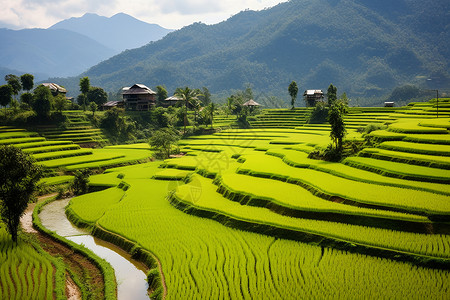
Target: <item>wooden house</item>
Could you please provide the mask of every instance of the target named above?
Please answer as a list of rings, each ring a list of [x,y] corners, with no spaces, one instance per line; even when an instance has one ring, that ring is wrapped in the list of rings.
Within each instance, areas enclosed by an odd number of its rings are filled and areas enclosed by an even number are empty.
[[[146,86],[142,84],[135,84],[128,88],[124,88],[122,94],[123,102],[124,100],[125,109],[130,110],[145,111],[151,109],[156,103],[156,95],[158,94]]]
[[[315,107],[316,103],[320,101],[323,101],[324,95],[323,91],[321,90],[306,90],[303,95],[307,107]]]

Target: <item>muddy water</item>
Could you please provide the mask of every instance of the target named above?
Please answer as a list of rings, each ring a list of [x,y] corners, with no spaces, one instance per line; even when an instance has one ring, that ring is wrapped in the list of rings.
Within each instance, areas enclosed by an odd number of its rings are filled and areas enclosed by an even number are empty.
[[[77,228],[67,219],[64,209],[70,199],[65,199],[52,202],[44,206],[39,216],[44,227],[55,232],[59,235],[64,237],[78,244],[82,244],[87,248],[94,252],[95,254],[109,262],[114,269],[116,277],[118,290],[118,299],[149,299],[147,291],[148,287],[144,270],[144,266],[140,263],[132,259],[129,254],[117,247],[109,243],[100,240],[92,236],[85,230]]]

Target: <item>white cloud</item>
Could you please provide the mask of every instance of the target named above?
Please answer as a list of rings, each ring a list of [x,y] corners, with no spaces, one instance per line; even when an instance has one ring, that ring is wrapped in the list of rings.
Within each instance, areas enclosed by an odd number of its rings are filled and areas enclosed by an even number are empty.
[[[64,19],[82,16],[85,12],[94,13],[108,17],[120,12],[124,12],[149,23],[155,23],[167,28],[176,29],[200,21],[209,24],[216,23],[226,19],[242,10],[249,9],[257,10],[272,6],[285,0],[232,0],[228,1],[204,0],[88,0],[0,0],[0,6],[2,10],[0,17],[0,23],[7,23],[19,28],[31,28],[35,27],[46,28]]]

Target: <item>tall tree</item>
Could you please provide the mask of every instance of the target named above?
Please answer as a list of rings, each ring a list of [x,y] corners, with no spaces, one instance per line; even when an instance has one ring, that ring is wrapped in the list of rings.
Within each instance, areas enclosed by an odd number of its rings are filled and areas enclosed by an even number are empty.
[[[294,81],[292,81],[289,86],[288,89],[289,94],[291,97],[291,109],[294,109],[295,103],[297,97],[298,91],[298,87],[296,82]]]
[[[168,96],[168,93],[165,87],[161,85],[159,85],[156,87],[157,97],[157,106],[162,106],[165,100]]]
[[[77,97],[77,101],[78,105],[80,105],[83,109],[85,112],[86,108],[87,100],[87,96],[84,94],[79,94]]]
[[[43,119],[47,118],[49,115],[52,107],[53,97],[50,89],[47,87],[43,85],[39,85],[34,91],[34,96],[32,108],[36,113],[38,117],[38,118]]]
[[[33,88],[34,84],[34,76],[31,74],[27,73],[22,75],[21,74],[20,81],[21,79],[22,88],[28,92],[29,91]]]
[[[207,87],[203,87],[201,93],[202,94],[198,97],[204,107],[208,106],[211,102],[211,94],[208,88]]]
[[[95,116],[95,112],[98,110],[98,106],[95,102],[91,102],[89,106],[89,107],[93,114],[92,113],[93,118]]]
[[[186,127],[188,122],[187,118],[188,106],[198,99],[199,93],[197,90],[193,90],[186,86],[184,89],[180,88],[177,89],[176,94],[179,97],[184,101],[185,110],[184,111],[184,133],[186,133]]]
[[[5,119],[6,117],[7,110],[6,107],[12,100],[12,95],[13,91],[12,87],[8,84],[0,86],[0,105],[4,106],[5,112]]]
[[[90,89],[90,82],[89,77],[82,77],[84,78],[80,78],[79,87],[80,87],[80,91],[82,96],[81,97],[79,96],[77,100],[79,105],[82,105],[84,111],[86,110],[86,106],[88,101],[88,99],[87,95]],[[81,101],[82,103],[79,102]]]
[[[346,134],[346,130],[344,121],[343,116],[347,111],[348,107],[345,102],[341,100],[336,100],[330,107],[328,113],[328,120],[331,126],[330,136],[332,140],[335,145],[335,147],[338,152],[342,152],[342,141]]]
[[[80,91],[82,94],[87,95],[90,89],[90,82],[89,77],[84,77],[82,78],[81,78],[79,83]]]
[[[18,148],[11,146],[0,146],[0,168],[3,172],[0,172],[0,212],[1,218],[7,226],[7,230],[11,234],[13,242],[17,242],[17,232],[21,216],[25,210],[33,194],[37,189],[37,184],[42,175],[40,167],[36,165],[31,157]]]
[[[337,97],[337,87],[333,86],[333,84],[330,84],[327,91],[327,96],[328,106],[332,106],[335,101],[336,103]]]
[[[164,158],[168,158],[172,151],[172,147],[178,142],[179,138],[179,136],[173,129],[169,128],[162,128],[162,129],[155,131],[153,135],[150,139],[149,144],[153,147],[157,149],[163,154]]]
[[[209,116],[209,120],[211,127],[212,128],[213,128],[214,114],[216,108],[214,103],[212,102],[206,107],[206,111],[208,118]]]
[[[89,92],[88,90],[87,97],[88,103],[90,102],[94,102],[99,106],[100,106],[108,101],[108,96],[107,94],[102,88],[98,87],[90,87]]]
[[[60,94],[55,97],[54,98],[54,104],[55,110],[59,112],[60,114],[67,106],[67,101],[65,97],[61,94]]]
[[[21,86],[20,80],[18,76],[11,74],[9,74],[5,76],[5,80],[12,88],[12,93],[14,96],[14,97],[19,94],[19,93],[22,88],[22,84]]]

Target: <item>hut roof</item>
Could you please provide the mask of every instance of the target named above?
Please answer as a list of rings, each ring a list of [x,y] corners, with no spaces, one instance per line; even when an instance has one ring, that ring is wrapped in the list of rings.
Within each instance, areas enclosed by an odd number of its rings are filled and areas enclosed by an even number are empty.
[[[172,96],[171,96],[165,99],[165,101],[182,101],[183,99],[175,95],[174,95]]]
[[[134,84],[134,85],[127,89],[128,88],[123,88],[123,94],[156,94],[156,92],[155,92],[146,86],[142,84]]]
[[[102,105],[102,106],[107,107],[113,107],[118,105],[124,102],[122,101],[109,101],[103,104]]]
[[[55,83],[42,83],[42,85],[48,87],[51,91],[61,93],[67,93],[67,90],[59,85]]]
[[[249,100],[242,105],[246,106],[260,106],[260,104],[256,102],[252,99],[250,100]]]
[[[304,95],[313,95],[318,94],[323,95],[323,91],[321,90],[306,90],[304,93]]]

